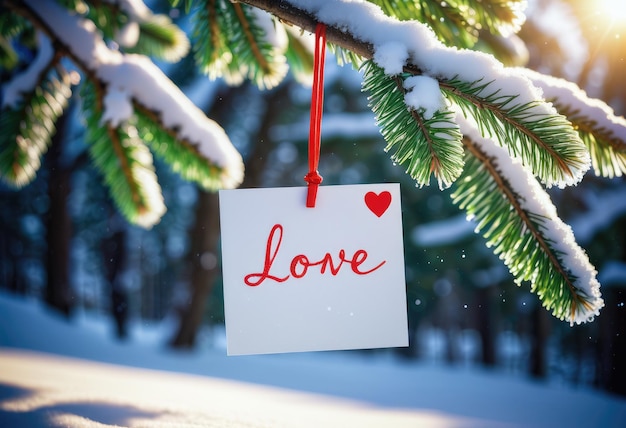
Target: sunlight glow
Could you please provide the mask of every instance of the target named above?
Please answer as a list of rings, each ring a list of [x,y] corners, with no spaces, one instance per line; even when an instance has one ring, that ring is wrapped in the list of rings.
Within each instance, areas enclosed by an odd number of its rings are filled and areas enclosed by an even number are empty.
[[[601,18],[608,20],[608,26],[614,28],[612,29],[621,30],[626,29],[626,3],[622,0],[599,0],[596,2],[598,9],[597,11]]]

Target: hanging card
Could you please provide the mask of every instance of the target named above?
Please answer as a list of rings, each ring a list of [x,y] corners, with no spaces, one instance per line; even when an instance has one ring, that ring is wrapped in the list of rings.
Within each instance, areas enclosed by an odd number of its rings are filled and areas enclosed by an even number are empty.
[[[369,184],[319,187],[315,209],[305,207],[307,187],[225,190],[219,191],[227,353],[231,355],[408,346],[407,312],[399,184]]]

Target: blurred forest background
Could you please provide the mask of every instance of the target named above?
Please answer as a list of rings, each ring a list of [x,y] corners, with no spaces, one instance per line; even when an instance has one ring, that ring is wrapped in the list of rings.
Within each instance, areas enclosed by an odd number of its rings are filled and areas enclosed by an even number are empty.
[[[560,382],[589,385],[626,396],[626,189],[622,176],[608,181],[588,174],[578,188],[550,191],[561,217],[573,227],[576,238],[598,270],[606,306],[594,323],[572,327],[552,317],[524,285],[517,287],[501,262],[494,256],[449,198],[450,189],[442,192],[436,187],[418,188],[402,169],[393,165],[360,88],[361,76],[349,67],[338,67],[332,55],[327,61],[320,169],[325,185],[382,182],[401,182],[411,347],[392,350],[406,358],[436,358],[450,364],[477,364]],[[217,195],[204,192],[156,164],[168,211],[160,223],[149,231],[130,225],[117,213],[96,172],[87,160],[80,117],[73,108],[58,122],[58,132],[35,181],[19,192],[0,182],[0,288],[41,299],[70,320],[77,313],[109,313],[113,332],[122,340],[130,340],[129,323],[172,322],[171,336],[163,339],[168,346],[190,350],[202,342],[203,332],[223,325],[223,308]],[[230,87],[198,73],[192,54],[165,71],[208,116],[221,123],[247,162],[244,187],[303,186],[306,172],[310,90],[289,79],[272,91],[260,91],[252,85]],[[581,0],[530,0],[528,18],[518,36],[502,42],[503,52],[495,52],[511,65],[523,65],[577,82],[590,96],[604,99],[620,116],[626,112],[626,19],[621,23],[598,17],[598,3]],[[168,14],[185,29],[182,11],[171,11],[166,1],[150,3],[154,11]]]

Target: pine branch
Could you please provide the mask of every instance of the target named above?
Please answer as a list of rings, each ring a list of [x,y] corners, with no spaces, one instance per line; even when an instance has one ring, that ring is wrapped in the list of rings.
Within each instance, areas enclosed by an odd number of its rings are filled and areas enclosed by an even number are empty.
[[[415,19],[423,16],[424,20],[432,19],[433,23],[433,28],[440,40],[449,43],[457,38],[465,38],[462,34],[454,34],[444,35],[448,33],[471,33],[479,29],[496,34],[508,34],[517,30],[524,20],[523,10],[526,0],[453,0],[439,3],[421,0],[409,2],[401,0],[369,0],[380,7],[387,15],[401,19]],[[300,28],[314,34],[318,18],[304,8],[295,6],[287,0],[238,0],[241,2],[266,11],[277,17],[282,21]],[[327,41],[366,59],[372,59],[374,51],[374,47],[371,42],[347,31],[343,28],[324,22],[327,26]],[[460,40],[460,46],[473,47],[476,41],[477,34],[472,34],[471,38]],[[447,30],[436,31],[441,23]],[[463,19],[459,18],[457,13],[462,13]],[[439,11],[433,17],[433,11]],[[419,10],[417,14],[410,15]]]
[[[209,160],[211,172],[218,171],[208,179],[202,176],[205,185],[215,188],[217,180],[221,188],[235,188],[243,179],[243,162],[221,127],[206,117],[147,57],[140,55],[126,55],[108,48],[91,22],[75,15],[71,15],[59,5],[47,2],[33,7],[37,0],[22,0],[8,3],[17,11],[53,39],[58,54],[68,57],[84,71],[89,89],[83,96],[86,100],[95,87],[98,93],[91,105],[87,103],[89,122],[89,133],[92,143],[90,150],[93,161],[103,174],[112,196],[121,212],[132,222],[148,227],[158,222],[165,209],[152,162],[152,155],[143,142],[137,138],[138,131],[131,125],[137,120],[133,115],[135,106],[146,111],[153,111],[159,118],[158,124],[164,126],[163,133],[175,130],[181,146],[193,142],[201,153],[203,161]],[[79,36],[82,43],[75,43]]]
[[[184,7],[185,13],[189,13],[193,5],[194,1],[194,0],[169,0],[169,4],[170,3],[172,7],[178,7],[181,2],[181,1],[184,2]]]
[[[299,83],[310,86],[312,84],[313,62],[313,52],[311,48],[304,43],[302,34],[298,32],[290,27],[286,27],[286,30],[288,38],[288,47],[285,55],[290,67],[291,72]]]
[[[468,216],[477,223],[477,229],[487,240],[487,244],[506,264],[518,283],[529,281],[533,292],[537,294],[545,307],[560,319],[579,324],[593,319],[603,305],[595,272],[584,252],[575,242],[571,229],[560,220],[548,196],[532,176],[520,163],[513,160],[492,141],[482,138],[477,131],[470,129],[471,125],[459,117],[465,137],[463,142],[468,152],[465,171],[456,184],[456,189],[452,195],[453,202],[466,211]]]
[[[443,91],[449,98],[482,123],[485,134],[495,138],[502,144],[506,144],[512,156],[519,156],[547,186],[563,186],[577,183],[589,166],[589,155],[585,146],[569,121],[542,99],[541,94],[526,78],[506,69],[492,57],[468,51],[453,50],[437,45],[431,34],[413,21],[411,30],[416,40],[396,40],[396,36],[372,38],[364,29],[369,25],[350,26],[346,17],[335,17],[333,21],[327,22],[332,40],[334,30],[344,30],[344,37],[336,39],[341,45],[363,54],[365,58],[372,58],[390,75],[398,74],[400,70],[413,75],[427,75],[438,80]],[[243,0],[247,3],[267,9],[283,19],[307,26],[311,24],[308,19],[315,20],[315,16],[295,7],[289,1],[281,1],[271,4],[263,0]],[[371,11],[366,5],[358,6],[351,3],[341,3],[342,13]],[[394,21],[378,20],[379,34],[393,33]],[[306,10],[323,9],[324,17],[328,17],[328,7],[307,5]],[[454,65],[463,62],[462,68]],[[429,48],[420,49],[422,44]]]
[[[587,150],[569,121],[550,106],[541,100],[525,103],[518,102],[518,95],[504,94],[499,90],[491,87],[493,82],[478,81],[469,83],[455,79],[441,82],[441,88],[448,97],[463,110],[466,115],[471,115],[479,125],[483,135],[496,139],[501,145],[506,146],[513,157],[519,157],[547,186],[573,184],[579,181],[587,168],[589,157]]]
[[[19,63],[19,59],[17,53],[13,48],[9,40],[1,36],[0,37],[0,69],[10,70],[16,67]]]
[[[186,35],[180,28],[173,24],[170,18],[164,15],[153,15],[139,23],[140,30],[139,37],[135,45],[124,50],[133,53],[138,53],[173,63],[182,59],[188,52],[190,48],[190,44]]]
[[[590,152],[592,164],[596,175],[612,178],[626,173],[626,119],[616,116],[612,108],[601,100],[589,98],[586,93],[574,83],[526,69],[519,69],[519,71],[529,78],[532,82],[543,90],[545,96],[561,114],[565,115],[572,123]]]
[[[423,22],[424,15],[421,1],[413,1],[409,2],[401,0],[368,0],[372,3],[380,7],[386,15],[395,17],[400,20],[408,20],[417,19]]]
[[[285,31],[281,26],[273,27],[270,16],[261,16],[262,12],[247,6],[222,0],[205,0],[203,6],[199,11],[194,24],[194,37],[198,42],[196,46],[196,58],[203,69],[211,78],[224,77],[227,82],[234,85],[242,82],[246,77],[263,89],[269,89],[281,82],[288,70],[285,54],[287,47],[273,44],[270,40],[270,31]],[[263,20],[267,21],[261,26]]]
[[[168,16],[160,14],[155,15],[141,2],[111,2],[96,0],[88,0],[89,5],[85,17],[94,22],[103,33],[105,39],[114,40],[122,46],[125,52],[143,54],[170,62],[175,62],[181,59],[188,53],[190,45],[186,35],[181,29],[176,26]]]
[[[595,123],[590,123],[585,120],[587,118],[578,118],[574,112],[570,112],[563,110],[563,113],[571,118],[578,130],[582,140],[588,148],[590,153],[593,168],[596,175],[609,178],[619,177],[626,173],[626,149],[622,141],[616,141],[600,130],[595,129]]]
[[[433,133],[419,126],[427,124],[414,114],[403,112],[406,100],[397,77],[424,75],[438,80],[443,93],[468,116],[476,118],[483,135],[473,132],[464,139],[468,152],[464,173],[456,183],[455,202],[479,221],[479,228],[519,282],[527,280],[545,305],[559,318],[578,323],[591,319],[603,305],[595,272],[582,250],[576,244],[570,229],[561,222],[547,196],[531,174],[511,159],[519,157],[548,185],[564,185],[578,182],[589,165],[589,153],[571,123],[542,98],[540,91],[525,78],[505,68],[491,57],[473,52],[448,49],[436,43],[428,32],[415,23],[411,23],[411,40],[401,40],[393,31],[398,24],[377,15],[368,5],[340,2],[341,12],[331,16],[329,7],[306,4],[300,1],[283,1],[270,5],[261,0],[243,0],[267,9],[288,21],[310,25],[307,19],[321,17],[331,30],[343,30],[347,36],[336,40],[348,49],[354,45],[365,58],[371,58],[385,71],[380,75],[396,84],[367,82],[365,86],[373,87],[371,98],[382,132],[390,145],[396,140],[402,150],[402,159],[419,168],[417,176],[424,182],[424,165],[418,157],[429,158],[428,150],[409,152],[412,138],[422,139],[422,143],[413,147],[436,147],[429,138]],[[351,13],[371,13],[371,21],[354,23],[350,19]],[[491,136],[509,150],[508,154],[483,136]],[[377,37],[373,37],[364,29],[377,24]],[[534,205],[535,198],[549,200],[540,209]],[[524,188],[533,188],[534,194],[530,198]],[[441,160],[442,156],[431,156],[430,169],[434,159]],[[456,118],[457,123],[465,123],[461,115]],[[492,148],[485,152],[487,141]],[[501,150],[497,157],[492,154]]]
[[[475,19],[469,21],[461,9],[450,2],[443,2],[423,0],[409,2],[402,0],[371,0],[371,2],[379,6],[384,11],[386,15],[394,17],[400,20],[411,20],[416,19],[430,27],[435,33],[440,41],[448,45],[469,48],[473,47],[476,43],[478,39],[478,30]],[[464,7],[466,12],[468,7]]]
[[[89,145],[89,153],[93,162],[101,174],[112,198],[119,211],[131,222],[147,228],[151,227],[158,222],[166,210],[161,192],[154,169],[151,153],[143,143],[136,137],[138,131],[128,124],[115,127],[108,123],[103,123],[102,117],[103,109],[103,87],[90,87],[86,84],[82,92],[83,106],[86,116],[87,131],[86,140]]]
[[[277,17],[282,21],[300,28],[311,33],[315,33],[316,26],[319,21],[314,15],[300,8],[294,6],[286,0],[240,0],[240,2],[264,10]],[[357,55],[364,58],[371,59],[374,51],[372,44],[360,39],[338,27],[327,24],[326,36],[327,42],[332,43]]]
[[[28,21],[18,14],[13,13],[9,13],[7,9],[4,9],[5,6],[1,6],[4,10],[4,13],[0,13],[0,36],[7,38],[12,38],[17,36],[26,31],[30,28]]]
[[[0,177],[12,185],[21,187],[31,182],[41,165],[41,158],[47,151],[56,130],[55,124],[66,108],[71,94],[71,84],[69,76],[63,68],[57,65],[54,69],[57,59],[51,53],[50,41],[40,36],[40,50],[39,55],[22,74],[15,76],[13,80],[3,87],[5,93],[0,118]]]
[[[96,0],[86,0],[87,6],[80,8],[84,17],[95,24],[97,28],[101,31],[104,39],[110,40],[114,40],[119,29],[129,22],[128,14],[120,8],[118,2],[112,2]]]
[[[224,170],[222,187],[233,188],[241,182],[243,173],[243,163],[239,154],[234,148],[222,128],[211,120],[186,97],[179,88],[164,75],[149,58],[142,55],[123,55],[116,51],[108,49],[88,22],[68,14],[58,6],[47,4],[39,10],[27,9],[24,13],[55,39],[55,44],[62,53],[67,56],[84,71],[89,81],[106,88],[107,92],[114,92],[118,99],[102,116],[119,123],[130,120],[133,113],[132,102],[158,114],[163,125],[169,129],[176,129],[180,138],[187,139],[201,146],[205,157],[210,158]],[[53,18],[64,22],[66,26],[71,26],[71,31],[61,32],[50,27],[45,18]],[[79,46],[72,45],[72,40],[66,39],[76,34],[85,39]],[[38,15],[44,10],[49,16]],[[37,0],[27,0],[28,4]]]
[[[450,0],[449,4],[465,14],[466,22],[472,22],[474,28],[480,29],[494,34],[507,35],[518,32],[521,26],[525,21],[524,10],[526,6],[526,0]]]
[[[465,0],[436,1],[426,0],[411,1],[397,0],[369,0],[380,7],[387,15],[402,20],[418,20],[431,28],[441,42],[449,46],[479,50],[491,53],[505,64],[513,66],[523,63],[518,56],[519,51],[510,49],[515,43],[516,36],[512,34],[517,32],[525,19],[523,12],[525,5],[525,0],[491,0],[487,1]],[[506,43],[503,40],[513,40]]]
[[[332,52],[336,59],[338,64],[341,66],[348,64],[352,66],[356,70],[360,69],[365,60],[363,57],[352,51],[331,43],[328,47],[330,52]]]
[[[236,18],[236,22],[241,30],[249,46],[251,55],[258,64],[260,70],[265,73],[270,73],[270,61],[263,55],[260,41],[255,38],[255,33],[259,30],[255,31],[254,26],[251,22],[252,20],[250,16],[246,14],[243,7],[239,4],[234,3],[233,6]]]
[[[226,36],[220,29],[226,25],[222,22],[223,15],[218,14],[218,0],[206,0],[198,9],[194,17],[193,25],[194,55],[196,60],[202,71],[208,75],[210,79],[224,78],[227,83],[231,85],[238,85],[242,83],[244,79],[244,73],[236,65],[236,60],[227,43]]]
[[[387,143],[386,151],[396,149],[391,160],[407,167],[408,174],[417,181],[419,185],[428,185],[432,174],[437,180],[440,188],[447,188],[458,178],[463,168],[463,150],[460,143],[461,135],[454,121],[454,114],[450,111],[440,111],[428,120],[424,119],[422,112],[407,108],[405,101],[406,92],[402,76],[390,77],[384,74],[383,70],[370,61],[364,64],[364,88],[369,94],[370,106],[376,115],[378,124]]]
[[[141,139],[176,172],[186,180],[195,182],[201,185],[204,189],[214,191],[222,188],[224,182],[228,180],[225,170],[203,154],[200,147],[192,142],[179,136],[175,130],[169,129],[162,124],[157,114],[136,103],[135,108],[137,119],[137,127]]]
[[[605,127],[578,111],[567,110],[571,106],[560,105],[555,99],[554,106],[570,119],[589,151],[593,169],[596,175],[609,178],[619,177],[626,173],[626,140],[616,137],[612,130]],[[621,117],[621,120],[626,127],[626,123]]]

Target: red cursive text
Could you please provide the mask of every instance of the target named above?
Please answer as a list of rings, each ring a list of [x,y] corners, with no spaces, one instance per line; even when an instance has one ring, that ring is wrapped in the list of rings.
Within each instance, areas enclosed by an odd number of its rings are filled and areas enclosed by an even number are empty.
[[[368,253],[362,249],[357,250],[350,258],[346,258],[346,252],[342,248],[338,253],[338,262],[334,261],[330,253],[326,253],[320,261],[311,261],[306,255],[302,254],[296,255],[291,261],[289,268],[289,275],[283,276],[277,276],[270,273],[272,266],[280,248],[283,236],[283,226],[279,224],[275,224],[272,228],[267,239],[263,271],[259,273],[252,273],[245,276],[244,279],[245,284],[249,286],[257,286],[267,279],[281,283],[287,280],[291,277],[296,278],[302,278],[306,276],[310,267],[320,266],[320,273],[324,274],[328,271],[331,275],[336,276],[339,272],[344,264],[347,263],[355,274],[360,275],[367,275],[377,270],[387,262],[383,261],[374,267],[366,270],[360,267],[368,258]]]

